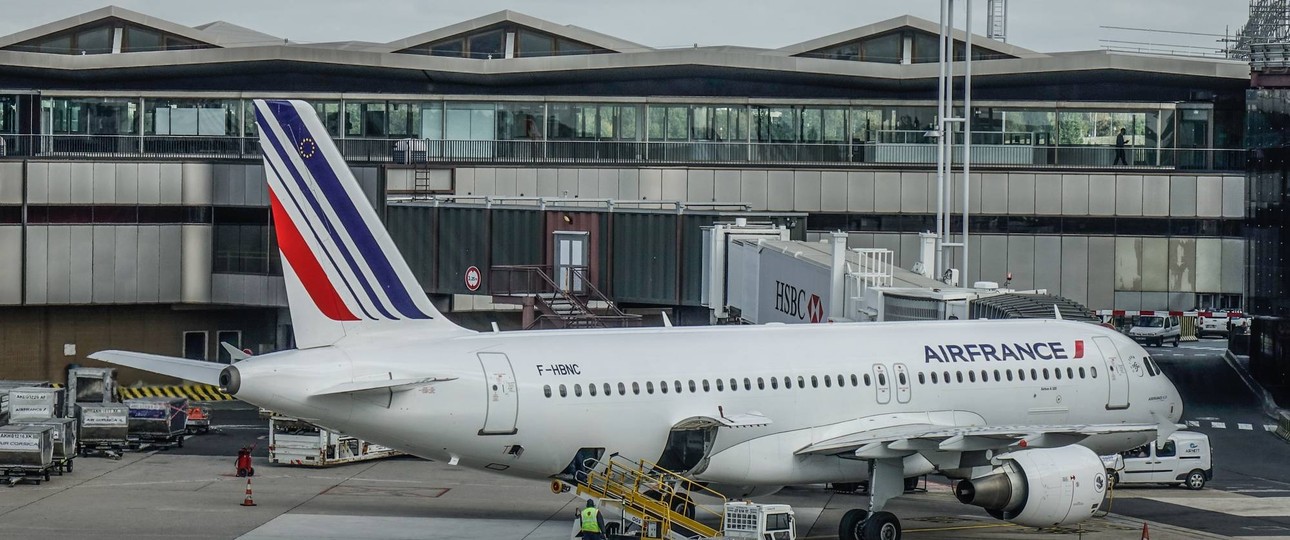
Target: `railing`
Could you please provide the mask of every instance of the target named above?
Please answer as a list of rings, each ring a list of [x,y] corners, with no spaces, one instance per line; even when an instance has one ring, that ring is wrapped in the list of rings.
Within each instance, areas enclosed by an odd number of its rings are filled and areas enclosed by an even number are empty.
[[[494,296],[531,296],[544,303],[548,311],[537,318],[532,326],[539,327],[546,322],[551,322],[560,327],[586,326],[601,327],[616,327],[639,326],[640,316],[625,314],[590,281],[587,266],[573,266],[561,267],[568,270],[564,285],[552,278],[552,267],[537,265],[503,265],[491,267],[489,278],[490,293]],[[562,314],[554,312],[552,303],[558,300],[567,303],[573,309],[572,313]],[[587,299],[605,303],[607,314],[596,313],[588,304]]]
[[[645,461],[639,463],[613,456],[608,462],[597,463],[583,478],[578,479],[578,492],[583,495],[616,501],[627,511],[639,518],[662,522],[662,537],[668,537],[677,532],[686,537],[698,536],[706,538],[716,536],[723,528],[725,498],[718,493],[681,475]],[[695,494],[709,496],[717,500],[719,504],[705,505],[696,503],[691,496]],[[673,531],[678,526],[684,531]]]
[[[827,142],[823,143],[719,141],[526,140],[335,139],[341,152],[350,162],[422,164],[433,163],[621,165],[753,165],[784,166],[889,167],[932,166],[937,160],[937,147],[920,132],[890,132],[878,141]],[[975,144],[972,149],[973,165],[984,167],[1086,169],[1244,170],[1246,162],[1245,149],[1125,147],[1123,161],[1114,146],[1000,144]],[[0,156],[53,158],[130,157],[157,159],[217,158],[234,159],[260,159],[258,138],[245,137],[100,135],[4,135]],[[962,148],[954,149],[953,160],[962,161]]]

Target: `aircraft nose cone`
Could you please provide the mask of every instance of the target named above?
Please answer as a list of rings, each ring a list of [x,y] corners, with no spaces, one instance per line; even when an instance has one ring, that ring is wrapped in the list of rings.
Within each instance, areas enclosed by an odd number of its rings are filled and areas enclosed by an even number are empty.
[[[240,374],[236,367],[230,366],[221,371],[218,382],[221,389],[225,392],[232,395],[236,395],[240,387],[241,382],[240,378]]]

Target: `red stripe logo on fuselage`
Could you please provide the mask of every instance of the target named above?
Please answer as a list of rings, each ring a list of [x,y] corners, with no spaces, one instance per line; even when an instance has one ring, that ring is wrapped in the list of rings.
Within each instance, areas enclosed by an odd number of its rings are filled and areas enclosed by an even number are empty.
[[[339,295],[333,283],[275,194],[270,189],[271,208],[279,249],[317,307],[329,319],[337,321],[355,321],[359,320],[346,305]]]

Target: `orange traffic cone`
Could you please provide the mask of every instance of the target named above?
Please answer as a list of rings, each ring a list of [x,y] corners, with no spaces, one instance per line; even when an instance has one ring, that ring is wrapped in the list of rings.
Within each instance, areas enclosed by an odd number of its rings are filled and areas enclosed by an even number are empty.
[[[1141,535],[1141,540],[1150,540],[1150,536],[1148,526],[1146,522],[1144,522]]]
[[[257,506],[253,500],[252,495],[251,478],[247,476],[247,483],[245,491],[245,496],[241,506],[248,507],[253,506]]]

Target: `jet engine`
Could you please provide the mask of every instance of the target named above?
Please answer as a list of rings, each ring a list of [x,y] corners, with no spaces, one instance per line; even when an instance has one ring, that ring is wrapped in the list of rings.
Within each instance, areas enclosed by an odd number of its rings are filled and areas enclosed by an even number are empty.
[[[993,461],[998,464],[989,474],[958,482],[954,493],[960,502],[982,507],[993,517],[1026,526],[1043,527],[1073,524],[1089,518],[1096,511],[1104,497],[1107,482],[1103,461],[1091,450],[1077,444],[1059,448],[1023,450],[999,455]]]

